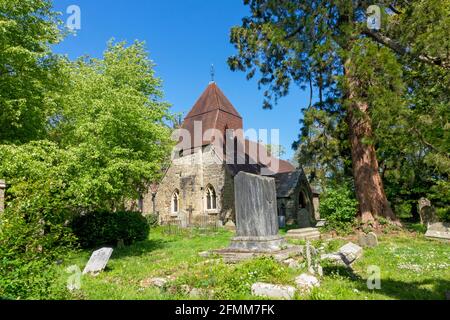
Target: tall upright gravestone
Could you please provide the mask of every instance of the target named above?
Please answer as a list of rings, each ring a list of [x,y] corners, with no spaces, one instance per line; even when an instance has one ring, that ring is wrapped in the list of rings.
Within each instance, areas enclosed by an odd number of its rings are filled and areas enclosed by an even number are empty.
[[[236,221],[236,236],[232,240],[229,249],[240,251],[270,252],[281,250],[281,246],[285,243],[285,239],[278,235],[279,226],[278,224],[277,205],[275,181],[273,178],[259,176],[243,172],[239,172],[234,178]]]

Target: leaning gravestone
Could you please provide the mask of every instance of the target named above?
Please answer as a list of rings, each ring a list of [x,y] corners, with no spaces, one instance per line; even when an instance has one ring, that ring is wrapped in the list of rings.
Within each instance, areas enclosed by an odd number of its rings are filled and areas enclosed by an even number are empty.
[[[101,248],[100,250],[94,251],[89,260],[86,266],[83,271],[83,274],[91,273],[92,274],[96,274],[102,271],[106,266],[112,254],[113,250],[112,248]]]
[[[273,251],[280,250],[281,245],[285,243],[284,239],[278,235],[279,227],[278,222],[276,193],[275,180],[272,178],[255,175],[243,172],[239,172],[234,179],[235,189],[236,231],[236,237],[232,239],[230,249],[240,250],[261,251]]]

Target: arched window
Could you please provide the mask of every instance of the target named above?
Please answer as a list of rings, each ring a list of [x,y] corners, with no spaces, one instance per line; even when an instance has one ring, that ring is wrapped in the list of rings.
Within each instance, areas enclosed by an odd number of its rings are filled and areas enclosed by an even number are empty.
[[[306,208],[307,202],[306,197],[303,191],[301,191],[299,197],[299,208],[302,208],[300,209]]]
[[[179,191],[177,190],[176,189],[172,195],[171,206],[171,210],[173,214],[178,214],[179,210]]]
[[[206,204],[207,210],[213,210],[217,208],[217,199],[215,189],[210,185],[208,185],[206,189]]]

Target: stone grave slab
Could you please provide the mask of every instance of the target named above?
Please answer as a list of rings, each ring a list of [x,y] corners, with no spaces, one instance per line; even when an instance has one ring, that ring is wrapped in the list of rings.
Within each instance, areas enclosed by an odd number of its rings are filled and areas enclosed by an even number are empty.
[[[440,239],[446,240],[450,240],[450,223],[440,222],[436,222],[434,223],[430,223],[428,226],[427,232],[426,232],[425,236],[429,238]]]
[[[83,271],[83,274],[97,274],[104,270],[112,254],[113,250],[112,248],[101,248],[101,249],[94,251],[89,260]]]

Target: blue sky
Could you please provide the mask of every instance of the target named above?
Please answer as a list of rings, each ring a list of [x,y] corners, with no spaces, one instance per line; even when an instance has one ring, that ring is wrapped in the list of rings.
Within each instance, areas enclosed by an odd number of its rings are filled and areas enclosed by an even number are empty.
[[[283,98],[273,110],[262,110],[263,91],[258,90],[256,79],[247,82],[244,72],[231,72],[226,63],[228,57],[236,52],[229,40],[230,27],[240,25],[242,17],[248,15],[248,8],[244,6],[242,0],[175,0],[169,1],[155,0],[54,0],[54,10],[62,12],[64,21],[70,16],[66,12],[67,6],[76,5],[81,8],[81,27],[76,36],[70,35],[60,44],[55,47],[56,52],[66,54],[72,59],[86,55],[100,58],[108,40],[114,38],[119,41],[125,40],[130,43],[136,39],[146,42],[150,57],[155,63],[157,76],[163,80],[163,90],[165,94],[165,100],[172,104],[172,111],[186,114],[209,83],[210,79],[210,65],[214,63],[216,72],[215,81],[244,118],[244,129],[252,128],[259,129],[280,129],[280,143],[286,148],[287,154],[282,158],[291,158],[293,154],[292,143],[297,138],[300,128],[301,108],[305,106],[309,98],[307,93],[294,86],[288,97]]]

